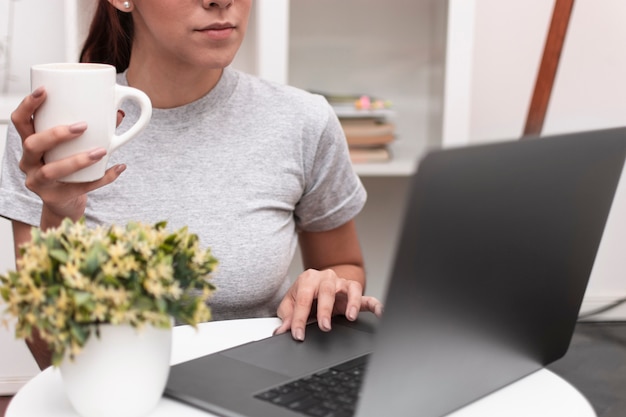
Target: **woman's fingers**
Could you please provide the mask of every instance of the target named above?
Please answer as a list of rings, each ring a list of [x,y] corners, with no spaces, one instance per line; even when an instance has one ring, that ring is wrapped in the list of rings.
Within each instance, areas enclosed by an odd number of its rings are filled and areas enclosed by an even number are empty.
[[[361,311],[363,294],[362,296],[363,288],[359,283],[355,281],[347,281],[347,304],[346,309],[344,313],[347,318],[352,321],[356,320],[358,316],[359,311]]]
[[[34,133],[33,118],[34,113],[41,105],[44,102],[46,95],[45,91],[43,87],[39,87],[29,95],[25,97],[16,109],[11,113],[11,119],[22,139],[27,137]]]
[[[42,160],[44,153],[50,150],[60,144],[76,138],[83,134],[87,128],[87,124],[83,122],[79,122],[71,125],[63,125],[55,127],[39,133],[34,133],[23,139],[23,152],[21,169],[24,171],[33,166],[37,167],[42,165]]]
[[[119,109],[117,110],[116,121],[116,126],[119,126],[123,120],[123,119],[125,116],[125,114],[123,110]]]
[[[362,296],[363,288],[359,282],[338,277],[334,271],[330,270],[321,271],[309,270],[299,276],[286,295],[279,306],[277,314],[284,322],[273,332],[277,334],[284,333],[290,329],[294,340],[304,340],[305,327],[312,311],[316,311],[316,316],[319,328],[324,331],[331,331],[331,319],[334,314],[344,314],[350,320],[356,320],[360,311],[370,311],[379,317],[382,315],[383,307],[382,303],[372,296]]]
[[[321,279],[318,290],[317,299],[317,306],[316,304],[318,326],[324,331],[331,331],[331,318],[335,309],[336,295],[338,291],[338,286],[343,285],[337,279],[336,275],[332,271],[328,271],[327,276]]]
[[[97,148],[90,151],[80,153],[64,159],[44,164],[38,171],[34,177],[40,182],[55,181],[67,176],[81,169],[85,168],[94,164],[101,160],[106,154],[106,149],[102,148]]]
[[[361,299],[361,307],[360,311],[366,311],[374,313],[377,317],[381,317],[384,311],[384,307],[383,303],[374,297],[368,296],[363,296]]]

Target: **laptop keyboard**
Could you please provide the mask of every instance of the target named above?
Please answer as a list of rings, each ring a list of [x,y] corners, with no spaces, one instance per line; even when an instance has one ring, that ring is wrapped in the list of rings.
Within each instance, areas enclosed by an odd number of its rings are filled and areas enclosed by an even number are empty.
[[[254,396],[257,398],[311,417],[350,417],[354,415],[364,374],[365,369],[369,355],[365,355],[346,362],[270,389]]]

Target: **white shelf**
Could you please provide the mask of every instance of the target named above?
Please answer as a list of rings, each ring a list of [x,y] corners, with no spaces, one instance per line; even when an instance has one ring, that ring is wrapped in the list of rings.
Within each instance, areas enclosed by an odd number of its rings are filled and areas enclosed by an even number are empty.
[[[396,177],[411,176],[415,171],[418,163],[427,148],[423,145],[399,140],[389,145],[392,157],[390,161],[386,162],[366,163],[354,163],[353,165],[356,172],[359,176],[364,177],[376,176],[379,177]]]
[[[354,104],[348,104],[344,105],[332,104],[333,109],[334,109],[337,116],[341,118],[350,119],[373,118],[391,120],[395,119],[397,115],[394,109],[381,109],[363,110],[355,108]]]
[[[422,151],[428,145],[438,145],[441,119],[438,115],[443,91],[443,57],[447,0],[404,1],[391,7],[382,7],[374,0],[316,0],[315,2],[291,1],[289,12],[289,24],[288,83],[306,90],[322,92],[330,96],[345,97],[364,95],[391,102],[391,108],[369,112],[345,106],[336,105],[337,115],[343,117],[363,117],[366,113],[394,120],[398,139],[391,147],[393,161],[382,163],[354,164],[356,172],[362,176],[396,177],[412,175]]]

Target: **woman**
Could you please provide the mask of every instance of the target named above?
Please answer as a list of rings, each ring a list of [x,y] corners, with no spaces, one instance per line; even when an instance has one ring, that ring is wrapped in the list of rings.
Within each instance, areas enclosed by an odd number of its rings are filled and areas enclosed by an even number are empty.
[[[31,225],[46,228],[57,226],[65,216],[76,220],[84,215],[90,224],[124,223],[130,220],[149,222],[167,220],[170,227],[188,226],[221,262],[214,281],[218,289],[211,302],[214,319],[277,315],[283,320],[276,333],[290,331],[295,340],[303,340],[305,324],[311,314],[316,317],[320,328],[328,332],[332,314],[344,314],[353,321],[365,309],[380,315],[382,306],[378,300],[364,295],[365,279],[363,260],[353,219],[365,203],[366,192],[352,169],[340,123],[324,99],[297,89],[266,82],[228,68],[245,35],[252,0],[100,0],[81,58],[84,62],[104,62],[117,66],[119,83],[139,88],[149,95],[154,109],[149,127],[138,137],[111,155],[112,165],[102,179],[87,184],[60,183],[57,179],[96,162],[106,154],[105,149],[94,149],[59,162],[43,164],[42,154],[57,144],[74,139],[89,127],[81,121],[34,134],[32,116],[47,96],[42,88],[27,96],[12,115],[0,186],[0,215],[12,219],[16,247],[29,238]],[[286,274],[299,241],[305,271],[292,282]],[[139,111],[131,102],[123,104],[120,130],[133,123]],[[29,344],[37,359],[43,356],[37,342]]]

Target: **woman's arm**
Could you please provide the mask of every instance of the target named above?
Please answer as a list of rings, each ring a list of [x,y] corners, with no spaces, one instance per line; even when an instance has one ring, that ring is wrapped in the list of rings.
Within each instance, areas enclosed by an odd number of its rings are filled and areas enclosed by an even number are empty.
[[[364,291],[366,282],[363,258],[354,220],[332,230],[323,232],[300,232],[299,240],[304,268],[320,270],[332,269],[341,277],[358,282]]]
[[[14,242],[15,260],[20,256],[19,247],[21,244],[27,242],[31,237],[31,226],[22,222],[17,221],[13,220],[12,222],[13,236]]]
[[[376,298],[363,295],[366,280],[363,259],[354,221],[350,221],[338,228],[322,232],[300,232],[299,239],[305,271],[300,275],[289,290],[278,308],[278,315],[284,322],[276,331],[277,335],[290,329],[295,340],[303,340],[306,323],[310,315],[315,312],[320,329],[328,332],[331,328],[331,315],[344,314],[350,320],[356,320],[359,311],[371,311],[378,315],[382,315],[382,305]]]
[[[31,339],[26,339],[26,343],[38,366],[42,370],[51,365],[52,351],[48,348],[47,343],[40,339],[39,335],[36,329],[34,329]],[[19,246],[30,239],[32,226],[18,221],[13,220],[12,223],[14,242],[15,258],[18,259],[20,255]]]

